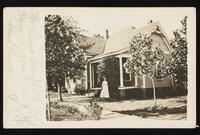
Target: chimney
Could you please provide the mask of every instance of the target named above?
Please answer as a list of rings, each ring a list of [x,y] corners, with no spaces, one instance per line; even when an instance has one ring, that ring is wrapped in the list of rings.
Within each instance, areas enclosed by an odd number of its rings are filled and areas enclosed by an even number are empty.
[[[106,30],[106,39],[110,38],[109,37],[109,32],[107,28]]]
[[[137,28],[132,25],[131,27],[133,30]]]
[[[148,20],[148,24],[154,23],[153,22],[153,20]]]

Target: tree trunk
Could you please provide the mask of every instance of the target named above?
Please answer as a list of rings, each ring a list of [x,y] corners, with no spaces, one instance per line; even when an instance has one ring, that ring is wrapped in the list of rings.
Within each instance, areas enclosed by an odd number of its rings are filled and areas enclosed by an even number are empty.
[[[58,92],[59,100],[62,102],[63,101],[62,97],[61,88],[59,84],[60,83],[57,84],[58,88]]]
[[[170,76],[172,81],[172,87],[174,90],[174,78],[171,74]]]
[[[47,109],[46,107],[47,111],[47,120],[50,121],[51,119],[51,115],[50,104],[50,100],[48,92],[47,83],[46,84],[46,91],[47,105]]]
[[[156,92],[155,85],[153,77],[151,77],[153,88],[153,97],[156,105]]]
[[[69,94],[68,86],[68,81],[65,73],[65,90],[67,90]]]
[[[71,80],[67,77],[66,76],[65,74],[65,87],[70,95],[72,95],[70,84],[69,80]]]

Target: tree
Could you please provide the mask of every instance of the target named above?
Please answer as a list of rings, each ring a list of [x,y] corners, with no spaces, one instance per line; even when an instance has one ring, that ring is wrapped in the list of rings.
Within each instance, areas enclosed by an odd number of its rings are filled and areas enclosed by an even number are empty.
[[[65,18],[58,15],[49,15],[45,17],[45,35],[46,41],[45,39],[46,55],[46,70],[47,78],[51,78],[52,80],[57,86],[60,101],[62,101],[61,87],[63,84],[63,80],[68,79],[73,79],[75,80],[82,77],[83,75],[83,71],[85,70],[85,66],[86,62],[84,55],[85,55],[85,50],[89,48],[89,45],[82,45],[81,42],[85,37],[82,33],[83,31],[77,26],[77,22],[72,19],[74,18]]]
[[[172,33],[174,33],[174,37],[171,41],[171,45],[173,49],[172,55],[171,56],[170,71],[174,79],[176,85],[177,85],[183,89],[187,89],[187,79],[188,81],[187,74],[188,76],[187,69],[187,53],[188,55],[187,48],[187,16],[186,16],[181,20],[182,28],[178,29],[177,29]]]
[[[126,62],[124,66],[129,73],[131,73],[136,76],[140,76],[145,75],[151,78],[153,87],[153,95],[156,105],[156,98],[155,85],[154,80],[156,71],[159,71],[159,76],[162,77],[166,76],[167,74],[167,60],[163,51],[160,49],[156,47],[153,47],[152,42],[152,40],[150,36],[144,35],[140,33],[139,34],[133,37],[133,39],[130,44],[130,52],[131,56]]]
[[[47,81],[45,86],[46,92],[46,97],[47,101],[46,108],[46,112],[47,120],[50,121],[51,119],[51,115],[50,104],[50,100],[48,91],[47,86]]]
[[[97,75],[98,73],[97,81],[100,87],[104,77],[108,78],[107,79],[110,93],[111,96],[114,96],[115,95],[117,91],[116,91],[119,85],[119,62],[118,58],[113,57],[115,56],[109,56],[111,57],[104,58],[100,63],[97,68]]]

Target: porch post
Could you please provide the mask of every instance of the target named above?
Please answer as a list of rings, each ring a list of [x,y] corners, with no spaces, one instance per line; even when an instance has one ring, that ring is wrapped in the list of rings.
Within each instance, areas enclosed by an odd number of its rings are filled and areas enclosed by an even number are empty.
[[[175,88],[174,83],[174,79],[172,75],[171,77],[172,83],[172,87]]]
[[[92,87],[92,70],[91,63],[89,63],[89,70],[90,82],[90,90]]]
[[[138,76],[135,76],[135,86],[138,86]]]
[[[141,76],[143,77],[143,98],[146,98],[146,79],[145,75]]]
[[[88,67],[86,63],[85,68],[85,72],[84,70],[85,74],[85,81],[86,91],[88,88],[88,71],[87,67]]]
[[[95,65],[91,66],[92,78],[92,87],[96,87],[94,85],[94,66]]]
[[[122,57],[119,57],[119,61],[120,69],[120,87],[124,87],[123,80],[123,68],[122,61]]]
[[[143,77],[143,88],[146,88],[146,79],[145,75],[141,76]]]

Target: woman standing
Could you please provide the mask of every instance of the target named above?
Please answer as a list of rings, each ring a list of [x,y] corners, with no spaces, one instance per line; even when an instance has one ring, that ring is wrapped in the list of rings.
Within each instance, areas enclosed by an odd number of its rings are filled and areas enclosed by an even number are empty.
[[[110,96],[109,95],[108,82],[107,83],[106,78],[104,78],[104,81],[102,83],[102,90],[100,94],[100,97],[103,98],[109,98]]]

